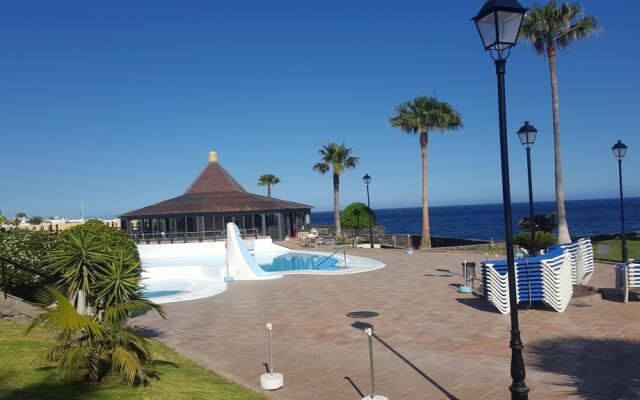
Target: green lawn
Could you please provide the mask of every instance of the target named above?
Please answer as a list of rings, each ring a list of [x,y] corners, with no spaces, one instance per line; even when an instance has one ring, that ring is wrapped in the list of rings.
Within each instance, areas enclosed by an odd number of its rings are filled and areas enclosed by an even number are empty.
[[[34,355],[48,348],[49,343],[38,334],[24,335],[25,325],[6,321],[0,321],[0,400],[130,400],[242,400],[264,400],[263,396],[221,378],[189,361],[156,340],[151,340],[155,358],[175,363],[175,366],[159,365],[160,379],[145,387],[131,388],[117,381],[94,385],[58,380],[51,370],[32,367]]]
[[[599,259],[617,261],[621,261],[621,240],[615,239],[617,240],[609,240],[597,242],[593,242],[594,250],[594,256]],[[640,259],[640,237],[637,236],[632,238],[627,238],[627,249],[629,258]],[[598,244],[609,245],[610,247],[610,254],[599,252],[598,248]]]

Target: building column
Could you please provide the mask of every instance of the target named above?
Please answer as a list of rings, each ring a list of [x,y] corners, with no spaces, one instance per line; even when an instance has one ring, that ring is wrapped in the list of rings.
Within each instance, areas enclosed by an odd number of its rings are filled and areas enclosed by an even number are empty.
[[[278,240],[282,240],[283,238],[283,223],[284,215],[283,213],[279,213],[275,215],[279,216],[278,217],[278,228],[279,236]]]
[[[262,234],[263,236],[267,236],[266,227],[266,214],[261,214],[262,226]]]
[[[204,222],[204,217],[202,216],[197,216],[196,219],[197,230],[198,240],[200,242],[202,242],[203,238]]]

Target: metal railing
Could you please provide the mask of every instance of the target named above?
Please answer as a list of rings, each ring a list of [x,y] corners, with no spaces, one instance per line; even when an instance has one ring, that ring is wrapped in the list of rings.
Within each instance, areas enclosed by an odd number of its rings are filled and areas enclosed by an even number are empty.
[[[129,237],[137,243],[141,243],[145,242],[149,244],[153,242],[159,243],[190,242],[214,241],[226,240],[226,230],[216,230],[208,231],[169,232],[157,232],[147,233],[135,232],[129,233]],[[248,229],[240,229],[243,238],[260,238],[259,230],[254,228]]]

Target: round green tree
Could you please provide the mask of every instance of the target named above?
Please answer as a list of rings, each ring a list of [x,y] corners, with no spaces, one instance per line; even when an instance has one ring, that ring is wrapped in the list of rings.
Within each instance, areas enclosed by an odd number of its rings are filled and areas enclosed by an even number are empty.
[[[371,222],[371,226],[376,226],[376,216],[374,211],[369,208],[366,204],[359,202],[355,202],[347,206],[342,213],[340,217],[341,225],[346,228],[351,229],[360,229],[369,228]]]

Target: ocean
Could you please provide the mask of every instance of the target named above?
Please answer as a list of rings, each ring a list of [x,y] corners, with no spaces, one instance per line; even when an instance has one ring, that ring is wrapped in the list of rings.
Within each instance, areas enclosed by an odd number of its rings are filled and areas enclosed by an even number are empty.
[[[504,240],[504,224],[502,204],[486,204],[480,205],[446,206],[430,207],[430,219],[431,235],[438,236],[490,240]],[[566,201],[567,217],[571,236],[582,236],[620,232],[619,199],[601,199],[599,200],[576,200]],[[378,225],[384,226],[387,233],[402,233],[421,234],[421,207],[408,208],[375,209]],[[626,231],[640,231],[640,198],[625,198],[625,223]],[[520,232],[518,221],[529,214],[528,203],[513,203],[512,210],[514,232]],[[333,212],[312,212],[312,224],[333,224]],[[555,212],[555,202],[535,202],[534,209],[536,214],[550,214]]]

